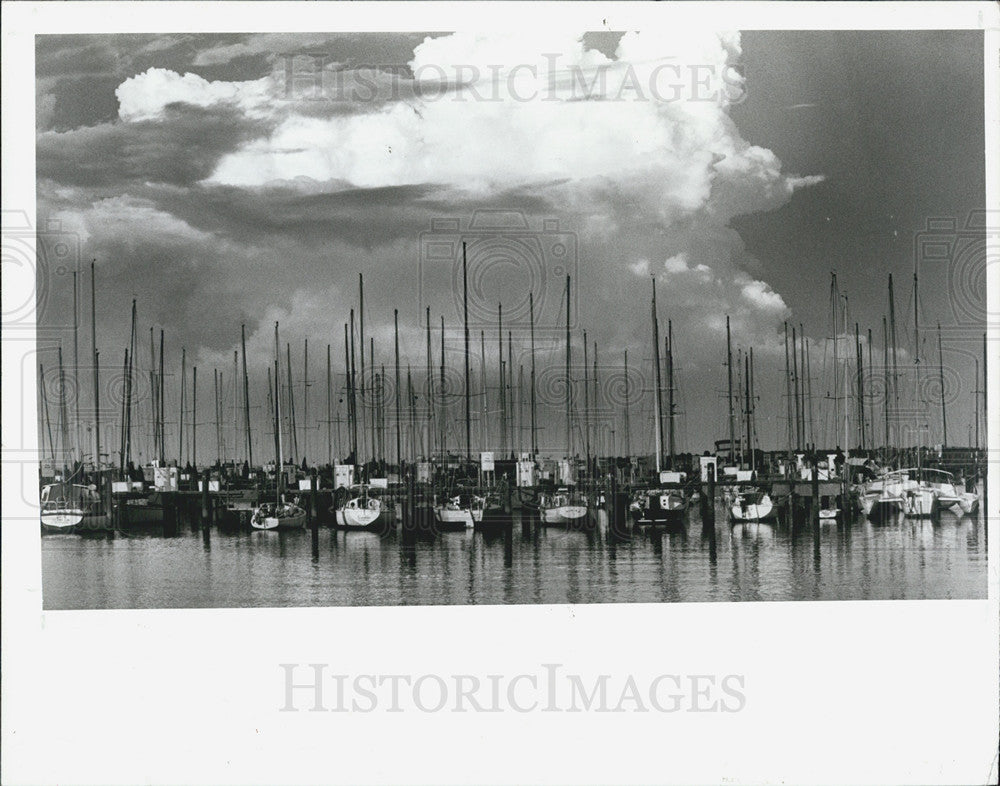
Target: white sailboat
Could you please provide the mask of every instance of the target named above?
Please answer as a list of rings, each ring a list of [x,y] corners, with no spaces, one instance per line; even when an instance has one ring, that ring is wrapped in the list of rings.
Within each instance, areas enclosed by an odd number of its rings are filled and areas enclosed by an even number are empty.
[[[435,501],[434,508],[435,523],[440,530],[449,531],[471,529],[475,526],[471,503],[465,500],[462,495],[454,495]]]
[[[285,501],[282,493],[284,476],[284,468],[281,423],[280,395],[276,386],[275,404],[275,417],[277,456],[276,472],[276,496],[275,501],[260,504],[254,511],[251,517],[251,527],[257,530],[302,529],[306,523],[306,512],[301,507]],[[278,323],[275,322],[275,382],[279,381],[279,364]]]
[[[754,489],[742,489],[736,493],[735,497],[730,507],[731,518],[734,523],[741,523],[770,520],[775,514],[774,505],[768,493]]]
[[[395,518],[395,512],[392,506],[387,504],[373,489],[369,484],[356,484],[349,489],[348,494],[344,502],[335,509],[335,517],[337,526],[351,530],[371,530],[382,529],[392,523]]]

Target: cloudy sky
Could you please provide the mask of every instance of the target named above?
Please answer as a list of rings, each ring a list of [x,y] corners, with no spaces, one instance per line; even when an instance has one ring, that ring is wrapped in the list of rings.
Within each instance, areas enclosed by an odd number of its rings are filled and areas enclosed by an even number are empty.
[[[514,365],[527,364],[527,293],[535,295],[542,413],[542,447],[563,448],[556,370],[563,361],[564,275],[574,276],[571,308],[576,376],[581,377],[583,330],[597,346],[604,408],[614,409],[613,382],[628,348],[633,381],[632,448],[649,448],[650,276],[656,276],[661,321],[672,320],[676,351],[680,448],[700,451],[725,435],[725,317],[732,320],[734,346],[755,348],[760,445],[784,444],[783,320],[802,325],[811,345],[816,419],[830,410],[830,273],[835,269],[853,321],[873,330],[879,357],[887,275],[896,276],[901,345],[913,348],[911,284],[916,236],[931,218],[954,218],[960,227],[984,203],[982,37],[976,32],[747,32],[680,30],[617,33],[251,35],[40,36],[36,62],[38,221],[55,221],[78,242],[84,266],[96,259],[98,332],[103,364],[122,357],[134,297],[144,343],[150,327],[166,331],[167,415],[178,406],[181,347],[199,368],[200,401],[210,401],[213,368],[232,382],[232,354],[246,323],[251,351],[251,398],[261,421],[276,320],[299,378],[305,338],[310,344],[310,439],[325,458],[325,351],[330,342],[339,386],[343,380],[343,327],[364,274],[366,332],[375,339],[377,361],[391,363],[393,309],[399,309],[402,354],[422,380],[424,307],[446,322],[451,364],[460,367],[461,326],[455,260],[459,241],[469,242],[473,345],[486,330],[489,386],[496,385],[496,304],[501,301],[514,336]],[[951,443],[967,438],[985,267],[974,254],[962,265],[921,262],[921,321],[944,324]],[[40,325],[63,326],[72,310],[72,280],[49,271]],[[198,436],[214,448],[214,429],[205,424]],[[940,441],[937,415],[930,418],[931,440]],[[89,299],[89,270],[79,284]],[[102,404],[113,411],[113,390]]]

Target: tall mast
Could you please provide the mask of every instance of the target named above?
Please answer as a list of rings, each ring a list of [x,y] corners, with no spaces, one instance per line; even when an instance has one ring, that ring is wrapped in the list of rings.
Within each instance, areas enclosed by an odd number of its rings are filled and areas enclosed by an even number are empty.
[[[466,460],[471,462],[471,408],[469,375],[469,348],[468,297],[466,244],[463,240],[462,247],[463,287],[463,318],[464,340],[464,381],[465,403],[465,436]]]
[[[862,450],[866,448],[865,433],[864,389],[863,380],[863,374],[864,366],[862,345],[860,340],[859,329],[859,325],[856,321],[855,326],[855,337],[857,364],[857,396],[858,418],[859,443]]]
[[[186,400],[186,348],[182,346],[181,382],[180,405],[179,444],[179,448],[178,463],[183,466],[186,443],[187,440],[185,414]]]
[[[806,402],[805,398],[806,390],[806,380],[803,378],[807,375],[806,364],[806,339],[802,323],[800,323],[798,332],[799,350],[798,356],[799,360],[799,370],[797,376],[799,393],[800,415],[799,417],[800,429],[799,449],[801,450],[808,440],[806,414]],[[793,337],[796,334],[793,328]]]
[[[66,380],[62,354],[61,343],[58,348],[58,369],[59,391],[59,410],[60,426],[59,430],[60,440],[60,459],[62,464],[65,465],[67,456],[70,456],[70,463],[72,463],[72,452],[68,450],[69,437],[68,416],[66,397]]]
[[[672,330],[672,320],[668,319],[667,344],[666,350],[668,385],[668,439],[669,461],[668,468],[673,470],[675,455],[675,406],[674,389],[675,385],[673,361]]]
[[[293,464],[297,463],[299,455],[297,440],[297,424],[295,418],[294,396],[293,389],[292,368],[290,352],[290,343],[286,343],[286,363],[287,393],[289,428],[289,457]]]
[[[354,421],[354,415],[352,407],[351,396],[350,373],[350,355],[348,333],[348,325],[345,321],[344,326],[344,350],[345,372],[345,387],[347,407],[348,425],[348,434],[351,435]],[[352,448],[352,462],[356,462],[356,454],[353,453],[353,446]]]
[[[40,363],[40,389],[44,418],[46,429],[42,436],[43,440],[42,452],[44,456],[44,443],[45,433],[48,433],[48,441],[53,470],[55,473],[56,465],[55,444],[53,438],[48,404],[48,400],[44,374],[44,365]]]
[[[745,372],[744,376],[745,394],[745,399],[744,403],[745,409],[746,431],[746,436],[747,448],[751,455],[751,467],[753,463],[754,458],[751,423],[751,419],[750,402],[751,398],[750,387],[750,371],[749,354],[745,354],[744,358]]]
[[[192,397],[192,461],[195,470],[198,465],[197,442],[197,366],[193,366]]]
[[[487,450],[489,444],[487,419],[488,415],[487,406],[487,395],[485,341],[485,333],[481,329],[480,335],[480,438],[481,450]],[[500,365],[500,378],[503,379],[503,363],[501,358]],[[502,359],[502,336],[501,339],[501,352],[500,356]]]
[[[837,434],[840,422],[839,375],[839,331],[838,327],[839,293],[836,272],[831,272],[831,298],[833,329],[833,370],[834,376],[833,393],[835,413],[833,423],[834,440],[839,441]]]
[[[812,401],[811,382],[812,378],[811,371],[811,360],[809,346],[807,342],[805,346],[806,382],[806,396],[808,407],[809,442],[815,446],[815,425],[813,415]]]
[[[939,375],[942,428],[942,447],[946,447],[948,443],[946,414],[945,401],[945,393],[943,363],[943,354],[940,322],[938,324]]]
[[[502,303],[498,303],[498,360],[499,382],[499,398],[501,406],[501,415],[500,432],[501,436],[500,445],[500,452],[503,456],[506,451],[507,417],[505,390],[503,340]],[[483,381],[483,392],[485,397],[486,389],[485,380]],[[483,407],[484,414],[486,410],[486,406],[484,402]]]
[[[587,333],[584,329],[583,336],[584,362],[583,366],[584,380],[583,378],[584,394],[584,423],[585,465],[589,474],[591,453],[590,436],[590,410],[588,369],[589,363],[589,357]]]
[[[867,410],[866,423],[868,427],[868,443],[871,449],[875,449],[876,441],[875,415],[873,406],[874,400],[872,389],[873,385],[872,380],[875,368],[874,366],[873,353],[872,331],[870,327],[867,330],[867,346],[868,368],[869,384],[867,388],[867,400],[866,404]]]
[[[440,321],[440,388],[441,402],[438,413],[440,422],[440,449],[442,462],[446,462],[447,458],[446,446],[447,442],[447,428],[448,408],[446,395],[445,378],[445,335],[444,316],[442,315]]]
[[[150,344],[150,368],[149,372],[150,394],[150,400],[152,420],[152,451],[150,455],[150,459],[158,457],[159,453],[158,440],[159,436],[158,401],[158,395],[156,371],[155,341],[154,336],[154,329],[151,325],[149,334]],[[76,378],[76,372],[73,377]]]
[[[535,344],[533,310],[533,290],[529,295],[530,356],[530,417],[531,439],[531,449],[533,457],[537,456],[538,450],[536,424],[536,388],[535,381],[536,377],[535,364]]]
[[[793,436],[792,413],[791,375],[790,366],[789,347],[788,324],[785,320],[784,325],[785,380],[786,384],[785,401],[786,399],[786,425],[787,447],[787,455],[789,463],[791,463],[793,452],[792,446]]]
[[[246,344],[245,323],[241,328],[242,360],[243,388],[244,422],[246,434],[247,458],[249,467],[253,468],[252,443],[250,420],[249,389],[248,377]]]
[[[891,387],[889,360],[889,344],[887,322],[886,318],[883,314],[882,320],[884,383],[885,388],[884,405],[885,447],[887,453],[890,446],[890,409]]]
[[[735,416],[733,402],[733,377],[730,328],[730,318],[727,314],[726,321],[727,372],[728,384],[728,409],[729,431],[730,461],[735,460],[736,449],[735,448]]]
[[[272,383],[272,365],[267,366],[267,402],[268,408],[267,410],[272,421],[271,426],[271,432],[273,440],[274,458],[275,463],[277,463],[279,454],[278,437],[278,432],[276,425],[275,395]]]
[[[129,350],[127,346],[124,351],[124,355],[122,371],[122,377],[125,387],[125,394],[122,398],[119,423],[119,471],[124,474],[125,466],[126,440],[127,381],[129,360]]]
[[[309,458],[309,445],[308,441],[309,437],[310,425],[308,414],[309,392],[308,365],[308,338],[304,338],[304,361],[303,384],[303,452],[302,456],[304,461],[308,462]]]
[[[517,427],[517,449],[519,456],[524,452],[524,447],[523,442],[524,436],[523,432],[524,422],[523,403],[524,405],[524,368],[523,363],[519,365],[517,404],[518,408]]]
[[[755,448],[758,442],[757,437],[755,417],[755,395],[754,372],[753,347],[751,346],[749,350],[749,386],[748,409],[749,414],[748,431],[748,441],[750,446],[751,458],[751,469],[755,471],[756,467],[755,461],[756,459]]]
[[[83,457],[83,449],[81,433],[79,398],[79,341],[78,337],[79,323],[79,316],[78,271],[73,271],[73,278],[73,396],[75,431],[74,457],[78,454],[82,463]]]
[[[238,462],[241,450],[240,446],[242,441],[239,434],[240,392],[241,388],[239,370],[239,354],[238,350],[234,350],[233,355],[233,426],[231,447],[234,469]]]
[[[799,336],[793,324],[792,331],[792,377],[795,431],[795,444],[796,450],[801,450],[802,440],[802,425],[800,417],[800,397],[799,393],[800,383],[799,365],[798,361],[799,351]]]
[[[131,462],[132,454],[132,408],[133,386],[133,369],[135,365],[136,337],[136,300],[133,299],[132,308],[129,353],[126,384],[125,457],[126,465]]]
[[[630,426],[629,380],[628,369],[628,351],[626,348],[624,352],[624,453],[625,457],[631,459]]]
[[[94,462],[95,470],[99,471],[101,454],[100,429],[100,410],[98,353],[96,337],[96,279],[95,262],[92,261],[91,268],[92,285],[91,290],[91,316],[92,338],[93,368],[93,398],[95,425]]]
[[[166,453],[165,442],[165,377],[164,372],[165,368],[164,363],[164,332],[161,328],[160,334],[159,351],[158,392],[159,411],[158,416],[159,440],[159,457],[161,465],[165,464],[165,457]]]
[[[433,454],[433,447],[434,431],[433,427],[434,415],[434,392],[432,362],[430,312],[429,305],[426,309],[426,379],[427,393],[426,398],[427,404],[426,457],[429,461]]]
[[[595,340],[593,343],[593,371],[592,375],[593,391],[593,405],[595,410],[600,411],[599,394],[598,375],[597,344]],[[601,430],[595,427],[595,470],[597,458],[601,455],[602,442]]]
[[[331,345],[327,343],[326,364],[326,389],[327,397],[326,419],[327,431],[328,453],[328,464],[333,464],[332,430],[332,373],[331,350]]]
[[[221,465],[222,459],[222,448],[220,406],[219,399],[219,375],[217,369],[213,369],[214,401],[217,456],[217,463]]]
[[[367,401],[365,394],[366,389],[365,372],[366,367],[365,354],[364,309],[364,297],[363,274],[359,273],[359,316],[360,366],[360,400],[363,412]],[[372,449],[371,454],[374,459],[376,451],[374,443],[375,439],[375,425],[374,418],[375,406],[368,407],[372,414]],[[361,433],[362,449],[367,455],[367,440],[365,434],[365,424],[362,423]],[[372,369],[374,369],[374,358],[370,356],[369,360]],[[354,342],[352,336],[352,348]]]
[[[566,348],[566,360],[565,364],[566,380],[565,402],[567,459],[571,459],[573,454],[572,447],[571,412],[572,391],[571,376],[571,352],[570,329],[570,275],[566,276],[566,324],[565,328]]]
[[[416,463],[416,438],[415,423],[416,419],[415,406],[415,399],[410,365],[408,362],[407,367],[407,387],[409,407],[410,427],[409,432],[409,442],[410,446],[409,455],[411,463]]]
[[[655,441],[655,463],[657,476],[661,470],[663,435],[661,390],[661,370],[657,308],[656,307],[656,279],[652,276],[652,321],[654,365],[655,374],[654,407],[655,427],[654,431]]]
[[[973,395],[974,407],[975,441],[975,448],[978,453],[980,436],[979,421],[979,359],[975,358],[975,387]]]
[[[888,283],[889,307],[889,336],[891,348],[891,369],[893,416],[898,418],[899,408],[898,376],[897,355],[897,342],[894,303],[894,297],[893,278],[890,272]],[[898,441],[899,435],[897,429],[895,436]]]
[[[355,367],[355,341],[354,312],[351,308],[350,315],[349,374],[349,382],[348,386],[349,398],[349,404],[351,415],[351,440],[353,460],[355,464],[359,464],[358,443],[358,420]]]
[[[276,490],[276,502],[280,504],[284,477],[284,466],[283,447],[280,386],[280,347],[278,331],[278,322],[275,321],[275,356],[274,367],[275,387],[274,394],[275,410],[274,414],[275,420],[275,432],[277,451]]]
[[[400,387],[401,389],[400,372],[399,341],[398,320],[398,309],[394,309],[394,346],[395,368],[395,388],[394,392],[395,418],[396,456],[398,471],[402,474],[403,456],[402,458],[401,432]]]
[[[505,378],[506,378],[507,393],[509,397],[505,404],[505,410],[507,414],[507,422],[510,429],[510,450],[513,451],[515,439],[514,434],[514,414],[513,389],[512,336],[511,332],[508,328],[507,339],[507,361]]]

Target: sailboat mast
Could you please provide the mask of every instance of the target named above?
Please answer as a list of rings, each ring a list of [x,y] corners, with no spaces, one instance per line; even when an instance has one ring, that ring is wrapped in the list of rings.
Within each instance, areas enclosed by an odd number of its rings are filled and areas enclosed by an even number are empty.
[[[890,444],[890,409],[891,387],[889,359],[889,346],[887,322],[886,318],[883,314],[882,322],[883,346],[884,394],[884,417],[885,445],[887,455]]]
[[[785,380],[786,419],[787,457],[789,464],[791,464],[793,453],[792,443],[793,439],[792,408],[791,376],[789,348],[788,324],[785,320],[784,325]]]
[[[898,417],[899,405],[897,350],[897,342],[895,316],[893,277],[890,272],[888,282],[889,308],[889,335],[891,350],[892,411],[894,417]],[[895,435],[898,441],[898,428]]]
[[[240,456],[240,450],[241,440],[239,432],[240,398],[240,390],[241,388],[239,370],[239,352],[234,349],[233,356],[233,426],[231,447],[234,469],[236,466]]]
[[[96,277],[95,262],[91,263],[91,277],[92,281],[91,292],[91,318],[93,365],[93,398],[95,425],[94,462],[95,470],[100,471],[101,446],[100,435],[100,409],[98,353],[96,337]]]
[[[750,404],[751,397],[750,390],[750,370],[749,353],[744,358],[745,373],[744,374],[745,395],[744,408],[745,406],[746,436],[747,449],[751,456],[751,464],[754,460],[753,449]]]
[[[246,434],[247,458],[249,467],[253,467],[251,428],[250,421],[249,388],[247,362],[245,324],[241,326],[242,362],[243,388],[244,422]]]
[[[856,321],[855,326],[855,339],[857,363],[857,397],[858,419],[859,443],[861,449],[864,450],[866,446],[865,435],[864,387],[863,382],[863,352],[859,332],[859,325]]]
[[[524,416],[523,410],[524,398],[524,368],[523,363],[519,365],[517,403],[518,407],[517,428],[517,449],[519,456],[524,452],[523,440]]]
[[[398,309],[394,309],[394,349],[395,371],[395,387],[394,394],[395,416],[396,459],[398,470],[401,474],[403,463],[401,436],[401,421],[400,398],[401,391],[399,345],[398,314]]]
[[[514,412],[513,389],[512,337],[511,331],[508,328],[507,339],[507,360],[505,376],[507,397],[505,400],[505,411],[507,415],[506,419],[510,430],[510,436],[509,443],[511,452],[513,452],[515,440],[514,431]]]
[[[590,439],[590,411],[588,370],[589,364],[589,357],[587,333],[584,329],[583,334],[584,364],[583,365],[584,409],[584,428],[585,464],[589,474],[591,452]]]
[[[659,347],[659,341],[658,320],[656,304],[656,279],[652,276],[652,327],[653,339],[652,343],[654,358],[655,384],[654,394],[655,442],[655,465],[658,477],[661,470],[663,435],[661,390],[661,365]]]
[[[159,440],[159,458],[161,465],[165,464],[165,456],[166,452],[165,443],[165,385],[164,336],[164,332],[161,328],[160,334],[159,351],[158,385],[158,401],[159,407],[158,418]]]
[[[794,325],[792,326],[792,380],[794,415],[794,424],[795,444],[796,450],[801,450],[802,440],[802,423],[800,417],[800,378],[798,356],[799,358],[799,336]]]
[[[592,403],[595,410],[600,411],[599,394],[598,375],[597,344],[595,340],[593,343],[593,371],[592,375],[593,395]],[[601,429],[595,426],[595,470],[597,460],[600,456],[603,445]]]
[[[158,440],[159,436],[158,401],[158,392],[157,383],[154,329],[151,325],[149,334],[150,344],[150,368],[149,373],[151,413],[152,417],[151,421],[152,447],[150,458],[156,458],[159,454]]]
[[[433,425],[434,417],[434,391],[432,361],[430,310],[429,305],[426,309],[426,365],[427,407],[426,448],[425,457],[430,460],[433,452],[434,429]]]
[[[74,457],[78,454],[82,463],[83,451],[80,427],[79,386],[79,341],[78,337],[79,321],[79,314],[78,271],[73,271],[73,397],[75,432]]]
[[[835,412],[833,423],[833,434],[836,441],[840,422],[839,375],[839,330],[838,326],[839,296],[836,273],[831,273],[831,298],[833,329],[833,395]]]
[[[538,450],[536,424],[536,388],[535,381],[536,377],[535,362],[535,341],[533,311],[533,292],[529,292],[529,318],[530,340],[530,418],[531,440],[531,449],[533,457],[537,456]]]
[[[503,338],[502,303],[498,303],[498,355],[499,389],[499,400],[501,405],[500,442],[500,452],[503,456],[506,451],[507,417],[505,390]],[[485,379],[483,385],[483,393],[485,397],[486,390]],[[484,415],[486,411],[486,406],[484,402],[483,407]]]
[[[465,404],[465,438],[466,460],[471,462],[471,412],[469,358],[470,346],[468,314],[468,290],[466,244],[463,240],[462,247],[463,293],[463,318],[464,340],[464,382]]]
[[[359,464],[358,443],[358,420],[355,367],[355,327],[354,310],[350,309],[350,318],[349,371],[349,382],[348,386],[349,398],[349,405],[351,416],[351,440],[353,460],[355,464]]]
[[[730,318],[727,314],[726,321],[727,374],[728,382],[728,393],[727,393],[728,405],[730,460],[734,460],[736,452],[735,445],[735,415],[733,401],[733,376],[730,327]]]
[[[184,463],[185,448],[187,440],[185,414],[186,414],[186,348],[182,346],[181,381],[180,406],[179,441],[179,450],[178,461],[183,467]]]
[[[60,461],[65,467],[67,456],[72,464],[72,453],[68,448],[69,438],[68,415],[66,396],[66,380],[62,354],[62,348],[60,343],[58,350],[59,412],[60,425],[59,429],[60,445]]]
[[[48,441],[49,449],[53,470],[55,473],[56,466],[55,445],[52,433],[47,394],[44,375],[44,365],[40,363],[40,375],[39,384],[43,409],[44,418],[46,429],[43,433],[43,442],[42,451],[44,456],[45,448],[44,441],[45,433],[48,433]]]
[[[630,424],[629,378],[628,365],[628,351],[626,348],[624,352],[624,453],[625,457],[631,459]]]
[[[304,360],[303,383],[303,447],[302,458],[304,462],[308,462],[310,454],[309,451],[309,438],[310,424],[308,414],[309,406],[308,350],[308,338],[304,338]]]
[[[331,345],[327,343],[326,364],[326,397],[327,401],[326,414],[327,435],[328,449],[328,464],[333,465],[332,420],[332,376]]]
[[[438,414],[440,422],[440,445],[439,445],[442,462],[447,462],[447,457],[446,447],[447,439],[447,423],[448,409],[445,384],[445,333],[444,316],[442,315],[440,321],[440,390],[441,402]]]
[[[278,330],[278,322],[275,321],[275,352],[274,369],[275,387],[274,394],[275,409],[274,413],[275,423],[275,438],[277,450],[276,489],[276,503],[280,504],[284,477],[283,439],[281,418],[280,371],[280,346]]]
[[[938,326],[939,374],[940,394],[941,415],[942,423],[942,448],[946,447],[948,443],[946,411],[945,404],[945,389],[942,342],[940,322]]]
[[[666,348],[668,391],[668,443],[669,459],[668,468],[672,470],[674,465],[676,447],[675,442],[675,408],[673,352],[672,337],[672,320],[668,319],[667,344]]]
[[[196,470],[198,465],[197,442],[197,366],[193,366],[192,399],[192,464]]]
[[[481,450],[486,451],[489,444],[487,418],[488,414],[487,405],[487,395],[485,341],[485,332],[481,329],[480,334],[480,438]],[[503,379],[503,363],[501,358],[500,365],[500,378]],[[500,356],[502,359],[502,336],[501,339],[501,352]]]
[[[566,276],[566,303],[565,348],[565,372],[566,380],[565,401],[566,433],[567,459],[571,459],[573,454],[572,445],[571,405],[572,399],[571,368],[570,314],[570,275]]]
[[[359,329],[360,391],[360,396],[358,396],[356,387],[355,419],[357,415],[357,399],[361,402],[362,411],[365,412],[366,401],[366,378],[365,340],[364,323],[364,297],[363,274],[359,273]],[[376,453],[375,442],[375,407],[370,405],[369,409],[372,414],[371,431],[372,443],[371,457],[375,458]],[[368,455],[365,427],[366,423],[362,421],[361,430],[361,447],[366,456]],[[374,357],[369,357],[370,367],[374,370]],[[353,349],[354,339],[352,334],[351,342]],[[371,396],[374,392],[374,388],[368,392]]]

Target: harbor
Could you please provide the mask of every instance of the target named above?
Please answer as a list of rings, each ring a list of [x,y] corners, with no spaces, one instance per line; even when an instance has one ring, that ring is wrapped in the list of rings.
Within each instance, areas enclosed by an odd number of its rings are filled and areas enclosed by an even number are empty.
[[[344,324],[343,366],[337,370],[327,344],[324,411],[309,394],[307,338],[299,381],[294,377],[291,345],[281,343],[279,322],[273,325],[273,355],[266,368],[266,408],[253,401],[249,368],[260,367],[259,358],[247,358],[245,326],[227,390],[219,369],[213,368],[209,420],[198,414],[198,371],[182,350],[176,459],[168,459],[164,334],[150,330],[148,362],[139,362],[137,302],[132,301],[130,343],[124,350],[121,407],[106,433],[114,433],[116,453],[102,451],[95,417],[91,454],[119,461],[88,462],[80,422],[69,417],[79,390],[79,366],[66,369],[60,348],[55,401],[49,402],[43,365],[39,370],[43,442],[51,459],[40,466],[44,575],[57,586],[76,571],[140,553],[144,562],[161,553],[187,552],[192,563],[179,570],[195,588],[229,555],[256,554],[284,561],[301,560],[332,583],[306,594],[328,604],[592,602],[680,600],[985,596],[985,452],[975,447],[899,445],[912,432],[898,416],[901,375],[894,361],[885,365],[881,401],[865,390],[865,363],[873,365],[871,340],[844,332],[847,316],[835,273],[831,275],[833,393],[814,403],[808,343],[785,323],[785,447],[761,449],[753,349],[734,348],[726,317],[724,437],[702,453],[679,452],[676,357],[673,321],[661,329],[655,278],[650,293],[651,390],[632,390],[624,351],[622,399],[611,421],[593,418],[603,406],[596,347],[570,326],[571,277],[565,279],[561,418],[564,438],[562,455],[538,449],[540,430],[532,296],[519,357],[527,359],[513,376],[514,333],[497,304],[495,376],[487,370],[486,330],[479,333],[478,376],[472,369],[467,288],[463,287],[460,366],[450,366],[443,315],[435,337],[429,308],[425,312],[423,376],[414,380],[415,358],[400,356],[398,309],[393,313],[392,375],[375,363],[376,341],[369,337],[365,362],[364,277],[359,275],[357,308]],[[916,588],[907,579],[871,581],[885,548],[926,565],[926,544],[945,549],[933,558],[949,559],[959,546],[963,568]],[[430,593],[421,584],[423,563],[433,570],[468,559],[470,580]],[[187,602],[170,590],[176,574],[149,563],[149,586],[166,579],[163,596],[85,602],[164,605]],[[205,598],[226,605],[268,605],[280,601],[250,580],[245,595],[219,601],[217,588],[203,587]],[[620,561],[651,574],[643,591],[617,588],[609,577]],[[365,563],[358,586],[346,592],[337,583],[359,558]],[[834,446],[817,449],[814,407],[832,410],[821,432]],[[634,420],[652,439],[652,454],[632,451]],[[858,549],[862,573],[848,581],[840,561]],[[44,597],[49,608],[71,607],[77,601],[55,589]],[[885,336],[895,335],[893,284],[890,275]],[[976,442],[986,423],[976,393],[974,414]],[[740,565],[747,559],[762,561],[745,586]],[[813,587],[802,593],[798,572],[811,563]],[[942,362],[940,433],[948,438]],[[776,567],[767,556],[771,548],[787,551]],[[701,576],[690,589],[679,584],[692,570]],[[145,402],[136,393],[139,378],[149,381]],[[583,364],[573,364],[574,346],[582,347]],[[204,462],[206,431],[214,463]],[[96,298],[96,269],[91,267],[91,299]],[[416,582],[413,593],[402,590],[407,575]],[[309,457],[325,452],[329,460],[310,464]],[[547,428],[556,424],[549,396]],[[469,274],[462,243],[462,281]],[[94,390],[98,389],[95,339]],[[886,360],[897,353],[886,343]]]

